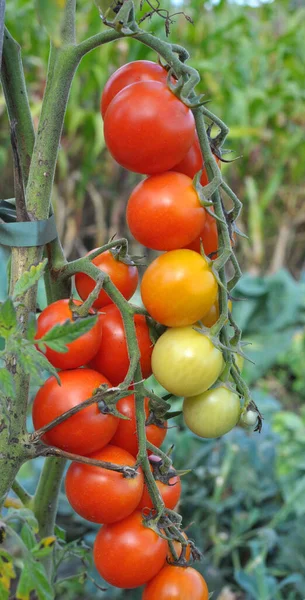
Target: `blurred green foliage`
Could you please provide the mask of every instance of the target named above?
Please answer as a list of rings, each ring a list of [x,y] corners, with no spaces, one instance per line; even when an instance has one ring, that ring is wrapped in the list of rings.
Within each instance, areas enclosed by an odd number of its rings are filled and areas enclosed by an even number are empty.
[[[245,363],[245,374],[264,417],[263,434],[253,434],[238,428],[221,440],[201,441],[185,429],[181,417],[168,432],[166,446],[175,443],[175,467],[193,469],[184,479],[181,509],[189,534],[204,551],[204,562],[197,567],[204,573],[216,600],[303,600],[305,581],[305,470],[304,355],[304,282],[297,283],[290,274],[299,275],[304,265],[305,230],[304,175],[305,148],[303,143],[304,109],[305,9],[296,2],[281,0],[251,7],[221,0],[218,4],[192,0],[181,6],[194,20],[194,27],[178,16],[172,28],[171,39],[185,45],[191,53],[190,64],[200,71],[202,78],[201,89],[211,101],[211,107],[231,128],[229,146],[235,153],[223,156],[227,159],[242,155],[241,159],[222,167],[225,176],[245,204],[240,227],[250,235],[250,241],[239,241],[238,252],[242,264],[248,271],[235,290],[234,313],[250,345],[244,351],[255,364]],[[99,107],[101,91],[110,73],[127,61],[145,58],[157,60],[152,52],[131,39],[97,49],[83,59],[73,83],[65,122],[54,191],[54,202],[60,234],[68,257],[76,256],[108,239],[114,233],[126,235],[125,207],[129,192],[138,180],[137,175],[127,173],[111,160],[105,147]],[[59,524],[66,532],[68,545],[64,545],[64,533],[59,527],[56,532],[61,541],[59,579],[54,583],[57,600],[140,598],[138,591],[97,590],[89,579],[84,587],[84,573],[90,573],[91,551],[76,541],[82,537],[90,547],[97,529],[73,513],[63,493],[60,498]],[[47,35],[37,20],[32,0],[11,0],[7,5],[6,23],[21,46],[34,123],[37,127],[45,83],[49,44]],[[22,555],[16,538],[11,534],[8,547],[16,559],[15,567],[20,574],[26,563],[31,566],[34,579],[43,583],[34,557],[43,550],[35,545],[36,524],[30,514],[11,511],[8,515],[12,529],[18,532],[25,547]],[[13,197],[12,167],[9,134],[4,99],[0,95],[0,197]],[[78,38],[83,39],[98,32],[101,25],[94,1],[78,0]],[[29,490],[33,492],[41,467],[41,460],[22,466],[21,477]],[[154,16],[144,27],[165,37],[164,23]],[[4,298],[4,268],[0,272],[0,295]]]

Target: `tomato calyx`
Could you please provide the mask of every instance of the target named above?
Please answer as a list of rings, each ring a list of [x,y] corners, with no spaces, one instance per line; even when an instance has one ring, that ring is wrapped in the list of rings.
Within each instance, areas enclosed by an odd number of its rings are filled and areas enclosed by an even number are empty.
[[[130,255],[128,253],[128,247],[127,242],[126,244],[122,244],[110,249],[109,251],[112,256],[115,260],[124,264],[128,266],[141,266],[139,265],[145,266],[145,262],[141,262],[145,258],[144,256]]]
[[[169,565],[187,567],[191,562],[198,561],[202,561],[203,555],[192,540],[188,539],[188,538],[183,541],[180,539],[174,537],[169,539],[169,546],[171,542],[178,542],[181,546],[181,551],[179,557],[175,548],[175,550],[178,557],[175,561],[171,548],[172,557],[167,556],[167,562]],[[189,549],[190,551],[190,559],[186,559],[186,555]]]
[[[149,456],[149,460],[154,478],[156,480],[158,480],[166,485],[171,486],[176,485],[177,481],[173,483],[170,481],[173,479],[181,476],[190,472],[192,470],[183,470],[179,471],[174,468],[171,464],[166,464],[161,457],[154,455]]]
[[[89,316],[93,318],[96,317],[95,321],[96,323],[97,317],[97,312],[94,308],[90,307],[84,306],[85,303],[76,304],[74,298],[70,296],[69,300],[69,304],[68,305],[72,315],[72,321],[76,322],[76,321],[87,318]]]

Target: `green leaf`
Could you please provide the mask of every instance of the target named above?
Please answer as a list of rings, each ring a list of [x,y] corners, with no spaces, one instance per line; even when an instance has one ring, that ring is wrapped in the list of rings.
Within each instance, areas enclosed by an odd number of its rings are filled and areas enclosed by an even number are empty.
[[[47,263],[47,259],[45,259],[37,265],[31,266],[29,270],[24,272],[19,279],[15,285],[13,295],[13,300],[21,296],[29,289],[36,284],[43,274]]]
[[[90,317],[80,318],[75,321],[67,320],[65,323],[56,325],[43,337],[36,341],[40,349],[43,349],[45,345],[58,352],[67,352],[67,345],[89,331],[95,324],[99,316],[95,315]]]
[[[1,549],[0,552],[0,596],[1,600],[8,600],[9,596],[10,596],[11,580],[16,578],[16,576],[13,564],[13,559],[11,555],[6,551]]]
[[[30,550],[32,550],[36,545],[36,539],[32,529],[31,528],[28,524],[29,523],[24,523],[24,524],[21,529],[20,536],[26,547]]]
[[[41,562],[36,561],[31,557],[27,557],[24,563],[21,573],[16,593],[16,600],[30,600],[32,591],[36,591],[36,595],[39,600],[54,600],[54,594],[51,587],[44,567]]]
[[[4,368],[0,368],[0,393],[1,393],[6,397],[14,397],[15,393],[15,389],[14,382],[12,375],[8,370]]]
[[[35,0],[36,9],[37,11],[39,20],[46,29],[48,34],[52,41],[55,46],[61,46],[61,32],[66,5],[66,0]]]
[[[41,539],[39,543],[34,546],[31,551],[33,556],[36,558],[40,558],[46,556],[48,556],[53,550],[54,545],[56,541],[56,536],[48,536],[48,537]]]
[[[38,523],[36,518],[34,515],[33,511],[27,508],[16,509],[14,508],[9,508],[7,512],[7,516],[5,517],[5,521],[17,520],[26,522],[35,534],[38,533]]]
[[[28,319],[28,324],[27,329],[26,336],[28,340],[33,342],[34,340],[37,328],[36,316],[32,313],[30,313]]]
[[[46,371],[55,377],[60,384],[60,381],[56,370],[42,353],[38,351],[35,347],[30,345],[22,344],[20,350],[17,354],[17,358],[20,362],[25,372],[33,378],[33,382],[35,382],[39,384],[43,383],[45,379],[43,375],[43,371]]]
[[[0,335],[5,338],[8,338],[10,334],[16,331],[17,325],[17,320],[15,308],[11,298],[7,298],[0,306]]]
[[[115,0],[95,0],[95,3],[101,15],[105,18],[109,19],[109,20],[113,19],[116,15],[117,14],[113,11],[113,7],[114,7],[118,4],[120,4]]]

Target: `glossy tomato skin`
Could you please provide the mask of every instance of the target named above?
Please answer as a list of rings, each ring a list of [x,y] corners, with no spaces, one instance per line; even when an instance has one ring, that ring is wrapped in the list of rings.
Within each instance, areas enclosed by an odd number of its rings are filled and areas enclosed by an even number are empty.
[[[135,399],[134,394],[119,400],[116,406],[117,410],[122,414],[128,417],[128,420],[119,419],[119,425],[111,442],[112,443],[126,450],[134,456],[137,456],[138,450],[138,441],[136,433]],[[148,441],[157,447],[160,447],[167,433],[167,422],[165,421],[162,428],[154,424],[146,425],[146,436]],[[149,414],[149,399],[145,397],[145,407],[146,419]]]
[[[159,337],[155,345],[152,357],[152,367],[154,375],[159,383],[169,392],[178,396],[192,396],[200,393],[206,390],[213,385],[223,370],[224,364],[222,353],[216,348],[208,337],[198,332],[192,327],[180,327],[169,329]]]
[[[119,310],[113,305],[107,305],[100,314],[99,319],[102,325],[102,340],[99,348],[93,360],[90,364],[92,368],[102,373],[109,378],[113,385],[117,385],[123,381],[128,371],[129,363],[125,333],[122,318]],[[149,334],[149,329],[143,315],[135,315],[134,318],[137,337],[141,355],[140,361],[143,378],[148,378],[151,374],[151,357],[153,346]]]
[[[148,584],[145,588],[142,596],[142,600],[208,600],[209,594],[207,585],[201,574],[191,567],[182,567],[166,565]]]
[[[173,510],[176,506],[180,499],[181,493],[181,482],[180,477],[174,476],[169,480],[169,484],[164,483],[157,479],[156,480],[156,484],[162,498],[166,507]],[[144,486],[142,497],[138,505],[138,511],[146,508],[152,509],[153,505],[146,485],[145,483]]]
[[[223,386],[208,390],[203,393],[190,397],[184,398],[183,409],[183,414],[185,422],[191,431],[200,437],[205,438],[214,438],[222,436],[231,430],[238,422],[240,417],[241,411],[239,396],[227,388]]]
[[[192,324],[203,316],[209,311],[217,296],[218,285],[206,259],[195,252],[185,249],[181,249],[168,252],[156,258],[149,266],[144,274],[141,285],[142,300],[150,315],[158,322],[169,327],[180,327]]]
[[[129,85],[135,83],[142,81],[158,81],[166,84],[167,76],[167,71],[158,64],[151,61],[143,60],[138,60],[124,65],[115,71],[108,80],[104,88],[101,99],[101,112],[103,119],[110,103],[115,96],[123,89]]]
[[[147,247],[156,250],[171,250],[184,247],[198,236],[204,225],[206,212],[202,206],[190,178],[180,173],[168,172],[151,176],[138,184],[130,196],[127,207],[127,222],[132,234],[137,241]]]
[[[174,166],[173,170],[178,172],[183,173],[193,179],[198,171],[203,170],[200,180],[201,185],[204,186],[208,184],[209,180],[205,169],[198,136],[196,131],[194,141],[191,147],[180,163]],[[220,159],[214,155],[214,156],[219,167],[220,165]]]
[[[217,223],[215,219],[206,211],[206,217],[204,225],[199,235],[196,239],[185,247],[189,249],[199,253],[201,252],[201,241],[202,243],[205,255],[210,257],[213,261],[217,257],[218,245],[218,238]]]
[[[95,523],[112,523],[123,519],[130,515],[136,508],[143,491],[144,479],[141,468],[137,469],[138,475],[133,478],[124,477],[123,474],[95,466],[73,462],[67,472],[65,482],[66,495],[73,509],[84,518]],[[135,458],[123,449],[112,445],[108,445],[102,449],[90,455],[93,459],[134,467],[136,462]]]
[[[149,81],[135,83],[126,87],[118,93],[107,108],[104,121],[104,134],[107,147],[115,160],[128,170],[149,175],[170,170],[172,166],[181,160],[192,144],[195,133],[194,119],[191,110],[182,103],[168,88],[164,83]]]
[[[103,384],[111,385],[109,381],[101,374],[90,369],[78,369],[74,370],[63,371],[58,374],[61,384],[60,386],[54,377],[50,377],[39,390],[34,400],[32,415],[35,429],[39,429],[68,410],[90,398],[96,388]],[[67,451],[82,455],[88,455],[100,449],[110,441],[118,426],[118,419],[110,414],[104,414],[99,411],[96,403],[80,411],[46,433],[43,438],[46,444],[53,445]]]
[[[97,266],[102,271],[108,274],[114,284],[127,300],[134,294],[138,284],[138,271],[136,266],[128,265],[116,259],[109,250],[92,259],[92,263]],[[75,285],[78,293],[83,300],[86,300],[95,287],[95,283],[93,279],[84,273],[77,273],[75,276]],[[99,309],[109,304],[113,303],[111,299],[104,290],[101,290],[98,297],[93,303],[93,307]]]
[[[93,358],[99,347],[101,340],[101,324],[98,322],[86,333],[67,345],[68,351],[64,353],[59,352],[47,347],[45,355],[52,365],[61,369],[74,369],[84,365]],[[55,302],[46,307],[40,314],[37,321],[37,330],[35,340],[42,337],[57,324],[62,324],[68,320],[72,320],[72,313],[69,307],[69,299],[63,299]],[[80,305],[81,301],[74,300],[75,305]],[[94,314],[92,310],[90,314]]]
[[[154,531],[143,525],[141,512],[136,511],[128,517],[116,523],[102,527],[95,540],[93,552],[95,565],[101,576],[109,583],[117,587],[128,589],[138,587],[146,583],[155,576],[162,567],[166,558],[168,545],[167,541],[158,536]]]

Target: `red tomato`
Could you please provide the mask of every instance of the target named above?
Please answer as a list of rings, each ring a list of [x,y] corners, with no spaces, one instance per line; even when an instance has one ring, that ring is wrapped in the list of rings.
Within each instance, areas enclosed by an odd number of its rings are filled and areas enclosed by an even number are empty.
[[[127,300],[134,294],[138,284],[138,271],[136,266],[128,265],[114,258],[110,251],[106,251],[92,260],[93,264],[99,267],[100,270],[106,273],[110,276],[112,282]],[[75,285],[78,293],[83,300],[86,300],[89,295],[93,290],[95,286],[95,281],[90,277],[83,273],[77,273],[75,276]],[[112,303],[111,299],[104,290],[101,290],[97,299],[93,304],[93,307],[100,308]]]
[[[78,405],[91,397],[95,390],[102,384],[111,385],[107,379],[99,373],[90,369],[76,369],[58,373],[61,385],[59,385],[55,377],[50,377],[39,390],[34,400],[32,416],[35,429],[39,429],[47,424],[73,407]],[[53,445],[67,451],[82,455],[88,455],[100,449],[110,441],[118,426],[118,419],[110,414],[104,414],[99,411],[96,403],[80,411],[46,433],[42,438],[46,444]]]
[[[174,509],[178,502],[180,498],[181,494],[181,481],[179,476],[174,476],[170,479],[168,484],[156,479],[156,484],[166,507],[170,509]],[[153,505],[146,484],[144,484],[143,494],[138,506],[138,509],[141,510],[145,508],[153,508]],[[153,455],[149,458],[154,458],[158,460],[158,458]]]
[[[142,279],[141,292],[143,302],[150,315],[158,322],[169,327],[180,327],[193,324],[208,312],[216,299],[218,286],[215,278],[205,258],[194,252],[184,249],[169,251],[155,259],[146,270]]]
[[[201,574],[191,567],[183,567],[166,565],[148,584],[145,588],[142,596],[142,600],[208,600],[209,594],[207,585]]]
[[[143,525],[141,512],[136,511],[124,520],[101,528],[96,538],[93,549],[95,566],[105,581],[116,587],[128,589],[138,587],[146,583],[155,576],[162,567],[166,558],[168,545],[166,540],[158,536],[156,532]]]
[[[141,468],[137,469],[138,475],[133,478],[128,478],[119,473],[99,467],[73,462],[67,472],[65,482],[66,495],[74,510],[85,519],[97,523],[112,523],[123,519],[131,514],[136,508],[143,491],[144,478]],[[134,457],[123,449],[113,445],[109,445],[89,456],[94,459],[113,463],[119,465],[134,466],[136,461]]]
[[[123,381],[127,373],[129,365],[129,361],[125,334],[123,322],[120,312],[116,306],[112,305],[108,305],[103,310],[99,317],[102,327],[102,341],[97,353],[89,365],[94,369],[106,375],[112,381],[113,385],[117,385]],[[140,362],[143,376],[144,379],[150,376],[152,372],[151,367],[151,357],[153,345],[150,339],[148,326],[144,315],[135,315],[134,318],[138,343],[140,348],[141,358]]]
[[[193,143],[195,132],[194,118],[190,109],[183,104],[163,83],[152,81],[142,81],[128,86],[119,92],[108,107],[104,122],[104,134],[107,147],[115,160],[125,168],[138,173],[150,174],[159,173],[169,170],[180,161]]]
[[[197,238],[192,242],[186,246],[186,248],[194,251],[200,253],[200,242],[202,239],[202,243],[204,251],[207,256],[212,255],[211,258],[214,259],[217,257],[218,241],[217,222],[210,214],[206,212],[206,216],[205,223],[202,230]]]
[[[98,350],[101,340],[101,324],[98,322],[86,333],[67,345],[68,351],[64,353],[59,352],[47,347],[45,355],[52,365],[61,369],[73,369],[84,365],[93,358]],[[35,339],[41,338],[56,325],[62,324],[68,320],[73,321],[72,313],[69,307],[69,299],[65,299],[54,302],[45,308],[39,316],[37,322],[37,330]],[[74,300],[75,305],[80,305],[81,301]],[[95,314],[91,310],[89,314]]]
[[[129,418],[128,420],[119,419],[119,425],[111,441],[115,445],[125,449],[134,456],[136,456],[138,452],[138,442],[136,432],[135,400],[135,396],[133,395],[120,399],[116,406],[118,411]],[[146,434],[147,440],[157,447],[160,447],[167,433],[167,422],[164,422],[163,428],[154,424],[146,425]],[[145,408],[146,418],[149,414],[149,399],[145,397]]]
[[[149,248],[156,250],[172,250],[185,246],[198,236],[204,225],[206,212],[201,205],[197,194],[190,178],[182,174],[173,172],[167,172],[162,174],[154,175],[139,183],[130,196],[127,207],[127,222],[131,232],[137,241]]]
[[[167,76],[167,71],[157,63],[145,60],[138,60],[124,65],[115,71],[108,80],[104,88],[101,99],[101,112],[103,119],[104,117],[108,106],[114,97],[124,88],[131,84],[142,81],[158,81],[166,84]]]
[[[206,171],[204,167],[204,163],[200,147],[198,136],[196,131],[195,138],[193,144],[187,153],[179,164],[175,165],[172,170],[178,172],[183,173],[193,179],[193,178],[198,171],[203,170],[200,180],[201,185],[204,186],[208,184],[209,180]],[[217,162],[218,166],[220,166],[220,159],[214,155]]]

